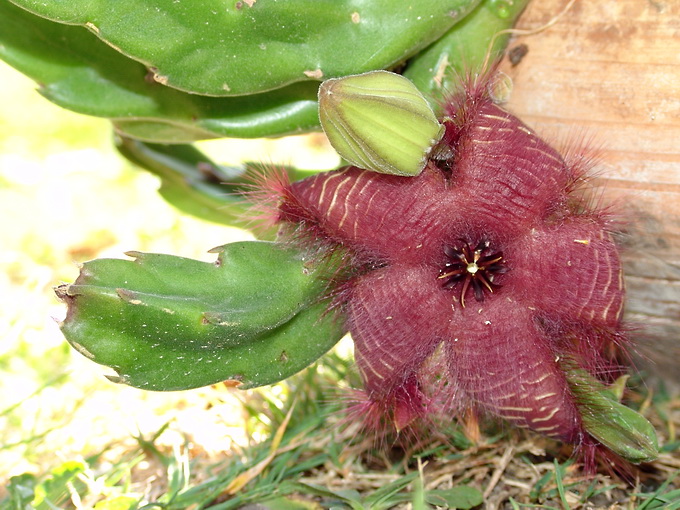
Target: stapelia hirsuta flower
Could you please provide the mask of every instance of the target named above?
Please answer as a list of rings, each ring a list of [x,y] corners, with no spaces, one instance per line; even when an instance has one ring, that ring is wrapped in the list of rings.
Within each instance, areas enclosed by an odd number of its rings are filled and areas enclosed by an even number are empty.
[[[598,405],[609,401],[597,395],[618,370],[625,337],[622,322],[624,287],[619,254],[610,232],[608,216],[574,197],[575,183],[584,179],[583,157],[565,158],[518,119],[489,99],[485,82],[465,86],[444,105],[445,135],[430,155],[422,174],[412,177],[385,175],[350,166],[293,183],[277,183],[277,220],[290,240],[344,250],[353,275],[336,288],[336,304],[345,308],[355,348],[355,359],[364,383],[368,416],[378,411],[400,429],[444,401],[455,412],[471,410],[500,417],[509,423],[578,445],[591,452],[606,445],[616,453],[637,462],[654,458],[656,446],[651,427],[621,426],[626,420],[620,405]],[[626,448],[616,449],[617,439],[626,436]]]

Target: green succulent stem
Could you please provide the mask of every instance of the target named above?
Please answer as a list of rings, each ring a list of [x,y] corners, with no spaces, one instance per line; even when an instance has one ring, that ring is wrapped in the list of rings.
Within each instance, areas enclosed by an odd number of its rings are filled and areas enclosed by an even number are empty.
[[[270,91],[297,82],[312,81],[390,67],[400,63],[437,39],[467,14],[480,0],[423,0],[407,3],[390,0],[299,0],[283,2],[223,2],[219,0],[205,0],[201,2],[169,2],[165,0],[94,2],[87,0],[72,0],[68,2],[44,2],[40,0],[13,0],[19,7],[52,21],[85,27],[97,37],[128,58],[141,63],[150,71],[149,78],[161,86],[206,96],[241,96]]]
[[[165,254],[127,253],[134,260],[100,259],[85,263],[74,284],[57,287],[57,294],[68,306],[67,316],[62,325],[63,334],[76,350],[97,363],[113,368],[117,374],[112,380],[143,389],[161,391],[189,389],[229,380],[232,385],[247,388],[276,383],[305,368],[329,350],[345,332],[344,319],[336,312],[329,312],[325,296],[328,278],[337,271],[335,260],[313,261],[301,252],[283,247],[276,243],[252,241],[228,244],[210,251],[219,255],[214,264]]]
[[[434,111],[438,114],[442,98],[448,93],[455,91],[462,78],[484,71],[484,66],[494,63],[502,54],[507,45],[510,34],[502,32],[512,28],[530,0],[484,0],[468,15],[451,29],[441,38],[409,60],[403,74],[412,81],[430,101]]]
[[[214,163],[209,157],[192,145],[178,144],[155,144],[143,142],[117,134],[115,144],[120,154],[133,164],[150,172],[160,178],[161,182],[159,192],[166,201],[185,213],[201,219],[225,225],[246,228],[251,224],[249,212],[252,205],[245,197],[254,182],[253,173],[260,171],[260,165],[249,163],[238,166],[224,166]],[[292,182],[319,172],[314,170],[300,170],[293,167],[279,165],[278,168],[286,172]]]

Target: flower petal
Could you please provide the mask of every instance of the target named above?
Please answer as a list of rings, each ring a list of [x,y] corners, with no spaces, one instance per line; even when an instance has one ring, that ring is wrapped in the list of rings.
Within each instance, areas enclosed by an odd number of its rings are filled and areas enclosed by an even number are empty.
[[[363,377],[366,390],[371,398],[378,399],[385,398],[414,374],[442,340],[443,332],[452,314],[450,293],[442,290],[437,282],[437,272],[422,266],[411,267],[399,265],[378,269],[361,277],[354,286],[349,303],[350,330],[355,344],[355,359]]]
[[[622,269],[617,248],[611,236],[604,228],[600,221],[590,218],[582,218],[556,226],[534,231],[514,247],[512,257],[512,283],[532,307],[541,310],[544,314],[564,320],[614,328],[619,326],[623,308],[625,295]]]
[[[480,307],[466,308],[451,327],[450,337],[446,343],[450,372],[460,391],[469,398],[472,403],[509,421],[514,425],[529,428],[547,435],[574,442],[582,431],[580,418],[565,377],[558,364],[560,358],[551,349],[549,340],[534,322],[529,311],[506,299],[489,299]]]
[[[560,155],[517,118],[485,98],[480,98],[481,104],[475,106],[474,113],[466,115],[466,123],[454,145],[456,161],[453,171],[454,191],[461,208],[469,212],[470,220],[478,224],[481,230],[510,238],[527,229],[546,216],[557,205],[564,201],[564,191],[571,177],[571,173]]]
[[[437,242],[448,229],[441,207],[449,198],[446,192],[444,178],[441,171],[428,167],[418,177],[404,177],[381,174],[352,167],[348,167],[339,171],[327,172],[292,184],[288,195],[280,207],[282,219],[294,222],[304,222],[307,228],[316,229],[319,237],[326,237],[354,248],[360,253],[376,258],[395,260],[406,263],[420,260],[425,249],[441,250],[441,242]]]

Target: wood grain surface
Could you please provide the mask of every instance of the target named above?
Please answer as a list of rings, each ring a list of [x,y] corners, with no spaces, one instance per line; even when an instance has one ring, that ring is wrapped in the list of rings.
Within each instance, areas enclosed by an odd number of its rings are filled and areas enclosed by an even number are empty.
[[[513,37],[509,50],[525,44],[529,52],[515,65],[504,59],[501,69],[513,79],[514,87],[507,107],[540,133],[552,140],[587,140],[598,149],[596,192],[604,204],[613,204],[627,222],[624,231],[626,285],[628,290],[627,319],[639,328],[635,333],[643,356],[650,356],[654,363],[646,367],[665,378],[680,381],[680,0],[576,0],[569,10],[551,27],[535,35]],[[517,28],[531,30],[545,25],[568,4],[567,0],[534,0],[523,14]]]

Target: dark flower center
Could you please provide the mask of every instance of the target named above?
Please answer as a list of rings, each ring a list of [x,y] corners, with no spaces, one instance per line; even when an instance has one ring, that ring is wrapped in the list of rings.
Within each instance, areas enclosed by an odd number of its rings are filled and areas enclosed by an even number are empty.
[[[462,282],[462,287],[460,300],[461,306],[465,308],[465,296],[469,288],[472,287],[475,298],[478,302],[484,301],[484,291],[493,292],[493,288],[501,286],[494,281],[496,275],[505,273],[509,270],[504,263],[502,251],[491,250],[489,240],[482,240],[472,249],[469,243],[460,239],[457,245],[444,247],[444,252],[448,259],[444,267],[440,271],[438,278],[444,280],[442,288],[449,289]]]

